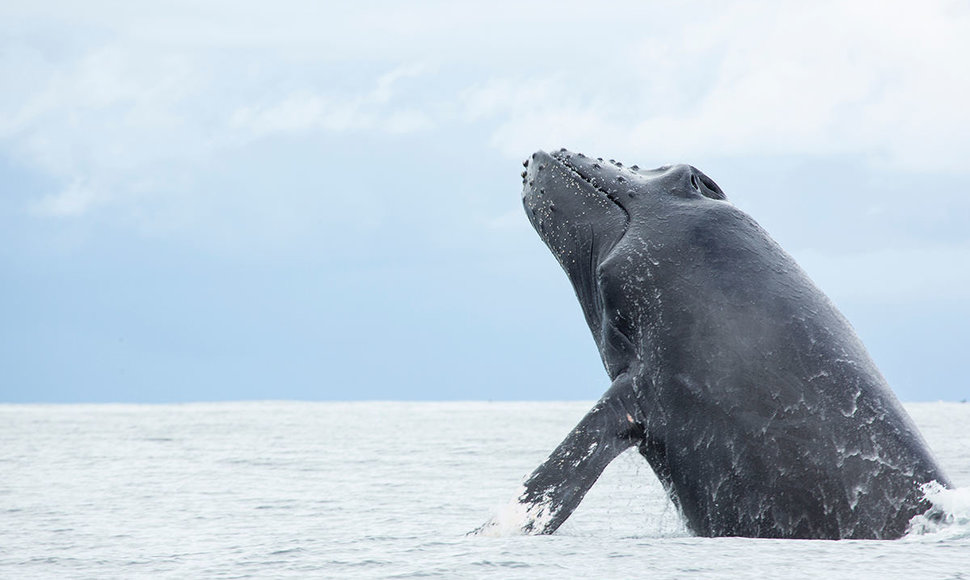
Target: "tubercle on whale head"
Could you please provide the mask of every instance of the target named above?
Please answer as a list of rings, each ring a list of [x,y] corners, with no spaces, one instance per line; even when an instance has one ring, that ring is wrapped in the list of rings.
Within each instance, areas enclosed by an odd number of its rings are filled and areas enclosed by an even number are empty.
[[[686,164],[664,165],[654,169],[642,169],[637,165],[626,167],[623,163],[612,159],[594,158],[562,148],[551,153],[540,150],[534,153],[522,163],[526,170],[521,173],[524,199],[537,188],[537,178],[542,177],[542,171],[557,165],[568,170],[569,176],[590,186],[628,212],[638,204],[634,200],[646,194],[661,195],[665,193],[686,198],[702,196],[712,200],[726,200],[725,194],[713,180],[695,167]]]

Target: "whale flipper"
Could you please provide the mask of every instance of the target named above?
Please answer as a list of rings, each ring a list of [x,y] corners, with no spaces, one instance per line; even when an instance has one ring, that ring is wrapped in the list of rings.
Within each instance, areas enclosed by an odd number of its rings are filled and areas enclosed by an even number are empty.
[[[552,534],[572,513],[609,463],[621,453],[644,439],[641,423],[637,420],[638,408],[633,401],[632,382],[624,373],[614,381],[610,388],[550,455],[529,477],[523,485],[523,490],[512,503],[473,533],[487,535],[514,532],[529,534]]]

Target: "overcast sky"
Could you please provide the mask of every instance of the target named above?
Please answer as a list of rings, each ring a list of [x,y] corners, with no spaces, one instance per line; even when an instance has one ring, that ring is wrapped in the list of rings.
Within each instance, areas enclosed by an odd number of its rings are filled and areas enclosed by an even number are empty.
[[[679,2],[555,3],[359,2],[22,2],[6,0],[0,8],[0,401],[170,401],[260,399],[596,399],[609,383],[569,283],[525,219],[520,203],[519,161],[536,149],[565,147],[646,167],[684,161],[700,168],[789,251],[848,316],[902,400],[962,400],[970,395],[965,363],[970,332],[970,8],[965,2]]]

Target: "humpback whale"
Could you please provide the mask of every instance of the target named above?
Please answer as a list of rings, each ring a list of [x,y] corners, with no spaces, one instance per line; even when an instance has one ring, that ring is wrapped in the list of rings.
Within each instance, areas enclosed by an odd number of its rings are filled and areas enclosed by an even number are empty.
[[[689,164],[646,170],[561,149],[550,154],[540,150],[524,162],[522,201],[530,222],[564,269],[572,284],[612,384],[599,401],[527,480],[515,500],[516,526],[522,533],[552,534],[571,514],[604,469],[621,452],[635,446],[657,476],[690,531],[698,535],[820,539],[892,539],[905,535],[910,519],[931,509],[922,489],[932,482],[949,487],[949,480],[846,319],[794,261],[752,218],[729,202],[717,183]],[[476,531],[481,533],[510,524],[495,517]]]

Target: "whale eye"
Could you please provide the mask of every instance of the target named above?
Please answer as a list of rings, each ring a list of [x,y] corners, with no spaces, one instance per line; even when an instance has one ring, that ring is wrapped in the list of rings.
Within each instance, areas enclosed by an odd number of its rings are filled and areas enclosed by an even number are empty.
[[[707,197],[717,200],[726,200],[726,196],[724,193],[716,183],[703,173],[699,173],[699,178],[702,184],[705,186],[706,192],[702,191]]]

